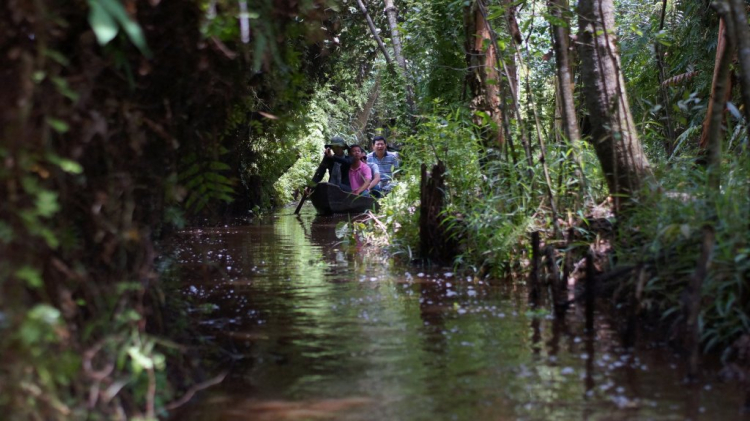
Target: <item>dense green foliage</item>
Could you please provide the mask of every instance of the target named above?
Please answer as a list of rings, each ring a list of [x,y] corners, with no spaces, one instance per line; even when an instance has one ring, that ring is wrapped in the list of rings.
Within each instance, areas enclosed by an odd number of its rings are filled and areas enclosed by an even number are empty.
[[[284,135],[294,129],[294,112],[303,113],[314,87],[325,82],[331,40],[325,29],[337,25],[323,2],[262,2],[246,16],[255,42],[242,44],[235,18],[237,2],[121,2],[117,0],[96,0],[75,3],[47,1],[29,3],[12,1],[1,6],[3,69],[0,77],[5,87],[0,102],[2,136],[0,146],[0,292],[0,406],[10,419],[93,419],[152,418],[165,415],[169,403],[191,384],[178,378],[179,369],[166,370],[167,360],[179,368],[181,348],[162,338],[166,332],[179,332],[184,302],[173,302],[165,267],[156,267],[156,242],[171,230],[199,217],[222,214],[229,202],[246,213],[253,204],[273,203],[273,183],[294,161],[284,152],[295,149]],[[306,19],[310,25],[290,24],[297,19]],[[262,171],[240,170],[259,165]],[[273,112],[285,116],[276,122]]]
[[[612,219],[605,199],[608,194],[599,164],[588,143],[571,145],[565,141],[556,122],[554,70],[548,26],[556,19],[547,14],[543,3],[529,1],[520,4],[519,25],[524,38],[514,62],[509,61],[511,40],[502,18],[505,8],[493,5],[489,9],[507,65],[518,65],[523,126],[512,116],[514,149],[482,146],[483,128],[494,124],[480,111],[472,117],[466,95],[453,89],[463,85],[462,74],[445,71],[466,66],[459,63],[465,34],[454,24],[462,18],[462,9],[454,2],[410,2],[402,9],[405,43],[416,79],[422,117],[413,134],[396,139],[403,147],[402,189],[386,200],[382,219],[388,226],[392,254],[414,257],[418,248],[419,176],[422,162],[430,167],[441,159],[448,169],[448,202],[444,223],[459,228],[460,247],[456,252],[456,265],[485,273],[482,266],[501,276],[527,257],[529,231],[546,231],[548,243],[559,243],[551,222],[556,218],[561,228],[574,227],[579,238],[611,241],[615,252],[608,258],[623,268],[632,263],[646,271],[645,285],[637,285],[637,275],[613,280],[620,300],[638,291],[642,313],[679,327],[684,302],[681,297],[700,254],[701,226],[714,224],[717,234],[714,262],[702,291],[706,298],[701,315],[704,344],[709,348],[727,345],[748,331],[746,295],[748,219],[748,159],[741,149],[747,143],[745,127],[736,101],[728,107],[725,146],[730,153],[724,161],[722,190],[712,208],[703,168],[696,165],[697,146],[708,101],[716,47],[717,16],[702,4],[681,1],[668,3],[664,27],[660,29],[661,4],[626,1],[618,2],[618,32],[625,76],[637,125],[655,174],[631,212]],[[658,78],[654,47],[657,43],[664,57],[673,139],[668,139],[666,116]],[[553,216],[539,155],[541,150],[536,137],[544,139],[551,194],[559,214]],[[524,135],[530,140],[534,165],[528,168],[520,142]],[[619,226],[618,233],[600,232],[602,216]],[[581,258],[589,244],[575,241],[573,250]],[[376,112],[388,113],[397,104],[381,103]],[[395,132],[408,132],[406,121]],[[576,106],[585,114],[580,98]],[[443,38],[435,35],[442,32],[450,35]],[[373,235],[383,230],[373,226]]]

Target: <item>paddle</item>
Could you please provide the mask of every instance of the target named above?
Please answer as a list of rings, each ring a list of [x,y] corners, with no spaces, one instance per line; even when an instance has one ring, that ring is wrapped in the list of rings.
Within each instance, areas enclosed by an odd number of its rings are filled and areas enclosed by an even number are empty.
[[[308,197],[309,195],[309,189],[307,188],[304,189],[303,195],[299,203],[294,212],[295,215],[299,214],[299,212],[304,203]]]

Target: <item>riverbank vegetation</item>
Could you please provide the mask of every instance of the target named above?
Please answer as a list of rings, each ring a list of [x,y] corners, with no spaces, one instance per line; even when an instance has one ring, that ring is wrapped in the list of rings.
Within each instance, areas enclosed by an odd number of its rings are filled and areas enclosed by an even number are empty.
[[[607,290],[629,317],[664,323],[676,343],[687,337],[705,349],[728,353],[750,328],[747,280],[750,276],[750,159],[747,152],[750,108],[750,53],[745,2],[734,0],[717,1],[712,7],[688,1],[584,0],[569,5],[566,1],[338,0],[235,2],[214,0],[179,2],[100,0],[71,4],[51,0],[27,3],[12,1],[2,7],[2,132],[0,176],[0,316],[0,404],[18,419],[153,418],[166,416],[192,384],[165,367],[184,364],[182,347],[165,339],[186,304],[165,299],[169,265],[157,259],[170,232],[190,224],[211,224],[233,216],[247,217],[294,200],[309,181],[326,140],[335,134],[365,146],[375,134],[385,135],[402,157],[398,186],[363,233],[398,259],[452,266],[478,277],[524,280],[529,271],[536,273],[531,233],[538,232],[549,257],[547,284],[552,289],[584,276],[587,253]]]

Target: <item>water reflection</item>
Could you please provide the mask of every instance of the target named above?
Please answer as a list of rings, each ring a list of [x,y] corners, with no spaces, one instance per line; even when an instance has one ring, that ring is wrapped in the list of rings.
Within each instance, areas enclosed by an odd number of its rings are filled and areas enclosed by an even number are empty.
[[[193,318],[205,338],[218,348],[201,356],[229,375],[221,385],[204,392],[173,416],[180,420],[269,420],[324,419],[359,420],[633,419],[736,418],[743,397],[727,385],[684,387],[680,371],[670,367],[678,361],[663,353],[640,350],[626,354],[606,319],[597,315],[595,333],[586,335],[579,310],[571,307],[569,323],[556,322],[545,312],[527,310],[524,290],[459,276],[444,268],[430,271],[394,266],[382,255],[370,252],[359,243],[349,244],[336,234],[336,226],[347,218],[318,218],[308,211],[295,218],[288,209],[251,225],[187,230],[180,236],[178,258],[185,271],[184,294],[194,301]]]

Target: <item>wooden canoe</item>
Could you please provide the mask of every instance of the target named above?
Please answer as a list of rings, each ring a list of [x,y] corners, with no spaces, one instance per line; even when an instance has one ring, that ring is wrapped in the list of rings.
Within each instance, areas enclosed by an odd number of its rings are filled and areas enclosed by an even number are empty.
[[[372,210],[376,212],[379,208],[378,201],[370,197],[366,197],[344,192],[338,186],[328,183],[322,182],[317,184],[310,197],[310,199],[318,214],[322,215],[341,214],[354,214],[363,213],[368,210]]]

